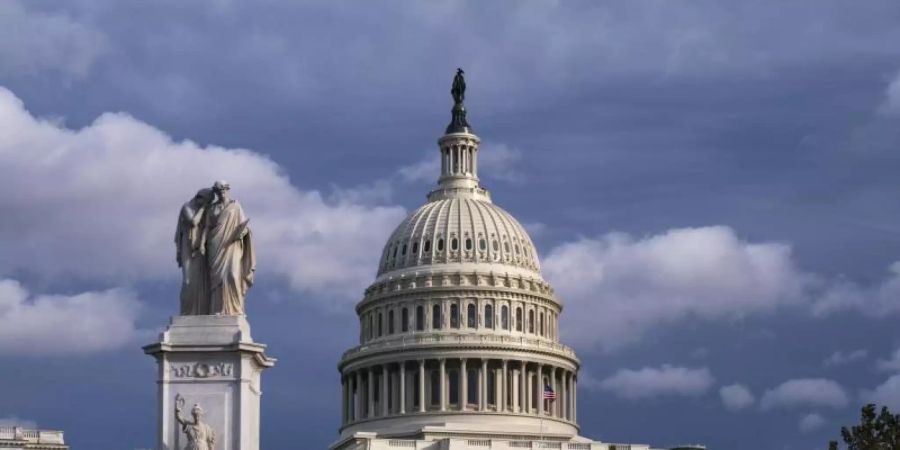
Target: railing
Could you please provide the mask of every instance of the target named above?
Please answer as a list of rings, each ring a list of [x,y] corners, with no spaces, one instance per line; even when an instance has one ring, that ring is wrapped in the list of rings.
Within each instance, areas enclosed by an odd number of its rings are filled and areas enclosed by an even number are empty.
[[[343,354],[344,358],[357,354],[386,349],[395,350],[401,347],[426,344],[457,345],[467,344],[472,345],[482,344],[514,346],[531,350],[547,350],[559,353],[574,358],[576,353],[567,346],[550,340],[520,336],[513,336],[486,334],[417,333],[394,338],[386,339],[362,345],[349,349]]]
[[[63,431],[57,431],[35,430],[26,429],[19,427],[0,427],[0,439],[9,440],[27,441],[27,442],[43,444],[64,444]]]

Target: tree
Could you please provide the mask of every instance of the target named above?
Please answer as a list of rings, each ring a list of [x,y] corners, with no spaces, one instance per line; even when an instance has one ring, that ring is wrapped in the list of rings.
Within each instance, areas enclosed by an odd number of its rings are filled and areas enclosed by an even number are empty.
[[[876,405],[868,404],[862,407],[860,425],[841,428],[841,436],[848,450],[900,450],[900,415],[892,414],[887,407],[882,407],[880,413],[876,414]],[[829,444],[829,450],[837,450],[837,442],[832,440]]]

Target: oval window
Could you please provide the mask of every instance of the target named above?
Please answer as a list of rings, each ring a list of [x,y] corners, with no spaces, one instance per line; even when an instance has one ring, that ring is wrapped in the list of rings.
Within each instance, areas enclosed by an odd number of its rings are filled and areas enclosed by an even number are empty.
[[[402,248],[401,255],[401,256],[405,256],[406,254],[407,248],[407,244],[404,244]]]
[[[469,238],[467,238],[465,242],[465,246],[466,250],[472,250],[472,240]]]
[[[443,251],[444,247],[444,241],[442,238],[438,240],[437,246],[437,250],[439,251]]]
[[[516,246],[514,247],[516,255],[520,254],[519,253],[519,247],[518,245],[514,245]],[[404,252],[405,254],[405,249]]]
[[[495,251],[495,252],[499,250],[498,242],[495,239],[492,243],[493,250]]]
[[[412,248],[412,252],[414,255],[417,254],[418,250],[418,242],[414,242]]]
[[[486,242],[484,239],[480,239],[479,243],[479,247],[482,251],[486,250]]]
[[[504,250],[509,253],[510,249],[508,242],[504,242]]]
[[[427,253],[430,252],[431,248],[431,245],[430,240],[426,240],[423,247],[423,252]]]
[[[393,252],[392,257],[395,258],[396,258],[398,249],[396,246],[393,248]]]
[[[458,240],[457,238],[453,238],[451,241],[451,250],[455,251],[458,250]]]

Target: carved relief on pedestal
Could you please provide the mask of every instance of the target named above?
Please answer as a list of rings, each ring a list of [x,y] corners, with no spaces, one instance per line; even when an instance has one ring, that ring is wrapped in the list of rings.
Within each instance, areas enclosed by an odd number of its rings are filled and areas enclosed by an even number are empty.
[[[199,362],[195,363],[172,364],[171,369],[172,376],[176,378],[202,378],[231,377],[233,374],[233,364],[226,362]]]

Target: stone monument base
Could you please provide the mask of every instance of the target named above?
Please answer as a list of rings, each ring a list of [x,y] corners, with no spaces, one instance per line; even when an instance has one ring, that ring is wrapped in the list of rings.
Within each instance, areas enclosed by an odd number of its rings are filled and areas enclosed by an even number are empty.
[[[167,329],[160,336],[159,342],[144,347],[144,352],[155,357],[158,363],[158,422],[159,450],[181,450],[188,444],[188,438],[176,418],[176,397],[182,397],[185,403],[180,416],[193,423],[192,409],[196,403],[203,411],[201,421],[210,427],[215,436],[215,450],[259,450],[260,395],[261,371],[273,366],[276,360],[265,355],[265,345],[253,342],[249,325],[244,316],[200,315],[173,317]]]

